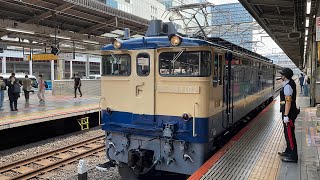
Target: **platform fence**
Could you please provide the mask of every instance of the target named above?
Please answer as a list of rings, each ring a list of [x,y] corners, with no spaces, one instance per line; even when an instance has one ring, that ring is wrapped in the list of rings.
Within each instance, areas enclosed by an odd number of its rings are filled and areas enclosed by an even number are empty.
[[[74,80],[54,80],[52,83],[52,95],[72,96],[74,96]],[[101,96],[101,80],[81,80],[81,90],[84,96]],[[77,90],[78,97],[80,96],[78,91]]]

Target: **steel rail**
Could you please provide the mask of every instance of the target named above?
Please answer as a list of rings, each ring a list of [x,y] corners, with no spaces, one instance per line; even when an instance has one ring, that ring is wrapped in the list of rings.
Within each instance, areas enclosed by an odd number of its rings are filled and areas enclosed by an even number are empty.
[[[96,137],[80,142],[67,146],[51,151],[43,153],[42,154],[31,157],[29,157],[25,159],[16,161],[12,163],[6,165],[0,166],[0,175],[8,171],[19,172],[14,170],[14,168],[24,166],[29,164],[34,163],[41,166],[42,167],[33,168],[29,168],[33,170],[11,177],[7,177],[10,179],[17,179],[34,177],[40,174],[57,168],[65,164],[67,164],[76,160],[82,157],[85,157],[100,151],[103,151],[105,147],[104,142],[100,145],[98,145],[90,146],[90,143],[100,142],[98,141],[104,140],[104,135]],[[66,158],[57,158],[61,160],[55,161],[50,161],[45,165],[41,164],[37,164],[40,160],[44,160],[44,159],[52,157],[54,158],[59,154],[61,154],[74,151],[71,151],[79,147],[81,147],[90,148],[81,152],[73,152],[78,154],[76,154]]]

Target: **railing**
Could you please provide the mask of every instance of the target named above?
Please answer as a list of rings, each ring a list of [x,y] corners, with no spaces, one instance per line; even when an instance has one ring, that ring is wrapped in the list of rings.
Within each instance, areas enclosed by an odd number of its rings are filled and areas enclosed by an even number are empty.
[[[74,81],[72,80],[56,80],[52,82],[52,93],[53,95],[57,95],[74,96]],[[83,95],[86,96],[101,96],[101,80],[81,80],[81,90]],[[78,96],[79,96],[79,92],[77,91]]]

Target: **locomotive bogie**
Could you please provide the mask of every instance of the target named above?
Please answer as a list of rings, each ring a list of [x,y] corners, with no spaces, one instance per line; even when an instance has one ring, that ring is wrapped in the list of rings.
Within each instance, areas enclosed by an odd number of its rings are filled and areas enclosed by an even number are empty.
[[[199,168],[204,162],[207,157],[204,155],[208,154],[206,144],[200,143],[187,143],[184,141],[171,140],[167,139],[133,135],[129,136],[130,142],[129,146],[124,146],[123,142],[127,138],[125,134],[117,133],[113,132],[108,135],[107,139],[106,144],[110,158],[119,162],[127,164],[131,167],[133,167],[140,166],[139,161],[139,157],[133,157],[129,154],[134,151],[142,154],[144,154],[140,152],[150,151],[153,156],[147,157],[141,157],[142,160],[146,162],[143,163],[151,167],[154,164],[155,171],[156,170],[179,173],[184,174],[191,174]],[[145,171],[144,169],[140,169],[142,170],[137,173]],[[147,169],[148,167],[144,167]]]

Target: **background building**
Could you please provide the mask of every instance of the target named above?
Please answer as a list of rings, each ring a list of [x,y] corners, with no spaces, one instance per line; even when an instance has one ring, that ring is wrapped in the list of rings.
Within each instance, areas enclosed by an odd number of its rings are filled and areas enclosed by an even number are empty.
[[[226,4],[214,6],[211,11],[212,15],[211,20],[212,25],[214,29],[210,35],[210,36],[215,37],[219,37],[238,45],[246,48],[253,51],[253,31],[252,29],[255,25],[254,19],[240,3],[232,3],[230,4]]]

